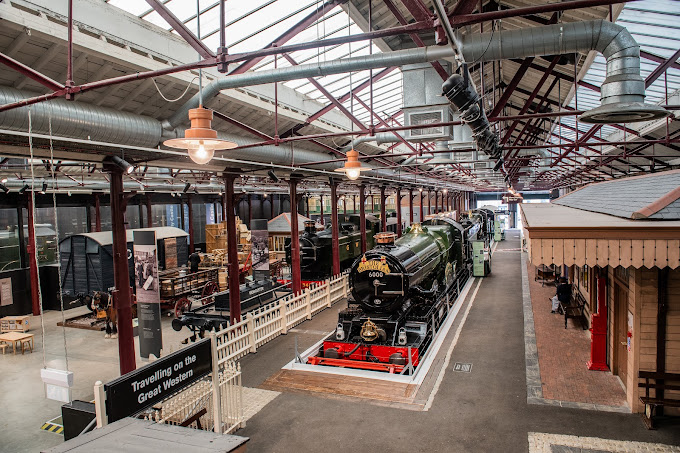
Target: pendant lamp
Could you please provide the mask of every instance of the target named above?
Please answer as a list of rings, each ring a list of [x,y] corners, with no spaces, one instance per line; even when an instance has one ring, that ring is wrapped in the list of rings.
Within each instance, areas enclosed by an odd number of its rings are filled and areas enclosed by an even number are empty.
[[[211,124],[213,117],[212,111],[199,106],[198,108],[190,109],[188,115],[191,123],[191,127],[185,131],[185,137],[166,140],[164,144],[169,147],[183,149],[187,149],[189,156],[195,163],[203,165],[209,162],[214,155],[215,150],[234,149],[238,144],[225,140],[217,139],[217,132],[211,128]]]
[[[370,168],[362,166],[358,159],[359,154],[356,150],[352,149],[346,153],[347,160],[345,163],[344,167],[335,169],[335,171],[340,172],[344,172],[349,180],[357,180],[360,176],[361,172],[370,170]]]

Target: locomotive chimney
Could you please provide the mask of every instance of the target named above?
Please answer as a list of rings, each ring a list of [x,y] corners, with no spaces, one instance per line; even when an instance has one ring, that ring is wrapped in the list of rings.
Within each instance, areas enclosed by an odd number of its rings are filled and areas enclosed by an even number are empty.
[[[396,234],[392,232],[382,232],[378,233],[374,236],[377,244],[385,246],[394,245],[395,240],[396,238]]]
[[[311,220],[304,222],[304,231],[307,233],[311,234],[316,233],[316,229],[315,222]]]

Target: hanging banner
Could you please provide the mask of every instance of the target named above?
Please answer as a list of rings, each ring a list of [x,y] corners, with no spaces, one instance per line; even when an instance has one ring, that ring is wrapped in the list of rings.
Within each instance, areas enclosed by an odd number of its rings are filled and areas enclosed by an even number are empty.
[[[166,225],[179,228],[179,217],[178,212],[177,205],[166,205]]]
[[[205,204],[206,212],[206,224],[215,224],[216,222],[215,215],[215,211],[214,204],[212,203],[207,203]]]
[[[135,285],[139,324],[140,357],[148,359],[151,353],[156,357],[160,357],[162,345],[160,299],[158,271],[158,257],[155,231],[133,231]]]
[[[253,274],[254,281],[270,278],[269,259],[268,234],[268,221],[265,219],[253,219],[251,223],[252,264]]]
[[[190,223],[188,222],[192,221],[189,216],[189,211],[188,204],[184,203],[183,205],[182,203],[184,215],[184,224],[182,227],[183,230],[188,233],[189,231],[189,227]]]

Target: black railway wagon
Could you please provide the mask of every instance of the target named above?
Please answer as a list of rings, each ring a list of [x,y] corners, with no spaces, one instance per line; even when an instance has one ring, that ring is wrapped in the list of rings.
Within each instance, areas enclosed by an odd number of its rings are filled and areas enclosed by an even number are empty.
[[[112,231],[84,233],[66,237],[59,244],[60,250],[63,298],[67,301],[80,300],[81,304],[89,305],[92,296],[95,291],[107,291],[114,286],[112,239]],[[188,234],[179,228],[171,227],[157,227],[132,230],[127,230],[127,249],[130,283],[134,289],[133,231],[156,231],[159,271],[170,269],[187,264],[188,258]]]

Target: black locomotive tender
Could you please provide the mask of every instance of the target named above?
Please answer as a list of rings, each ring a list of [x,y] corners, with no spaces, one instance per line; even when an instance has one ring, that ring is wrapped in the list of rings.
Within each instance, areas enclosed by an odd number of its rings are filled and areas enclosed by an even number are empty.
[[[410,374],[421,361],[438,330],[471,274],[472,262],[471,240],[485,239],[483,227],[484,215],[471,215],[459,223],[444,215],[439,215],[420,224],[412,224],[401,238],[395,239],[394,233],[380,233],[376,236],[377,246],[353,262],[350,273],[351,295],[347,309],[340,312],[336,330],[321,345],[317,355],[307,358],[310,364]]]
[[[299,238],[301,277],[303,281],[318,281],[330,277],[332,273],[332,232],[329,224],[325,230],[318,232],[316,231],[314,222],[305,222],[305,229]],[[360,215],[339,215],[339,250],[341,271],[350,267],[353,262],[361,253]],[[367,250],[374,247],[374,236],[379,230],[380,221],[374,216],[366,213],[365,218],[366,228]],[[286,261],[291,264],[291,255],[290,238],[285,241]]]

